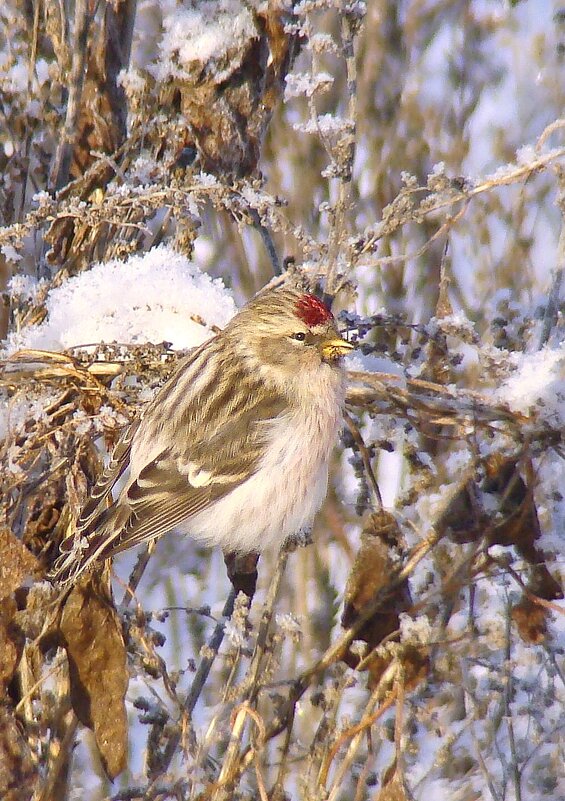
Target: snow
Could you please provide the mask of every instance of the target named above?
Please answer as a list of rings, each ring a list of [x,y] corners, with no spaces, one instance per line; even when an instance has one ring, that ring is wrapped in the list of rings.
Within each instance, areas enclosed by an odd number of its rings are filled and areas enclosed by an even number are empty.
[[[309,41],[309,46],[314,53],[330,52],[334,53],[338,53],[339,49],[334,39],[331,35],[324,33],[319,33],[319,32],[310,36]]]
[[[146,82],[145,78],[140,70],[134,67],[131,67],[126,70],[121,70],[118,76],[118,84],[123,87],[124,90],[128,96],[132,96],[136,94],[140,94],[146,87]]]
[[[8,293],[13,296],[18,296],[23,299],[32,300],[36,296],[40,286],[39,282],[32,276],[24,275],[15,275],[10,279],[8,286]]]
[[[238,67],[249,45],[259,34],[256,26],[252,9],[237,0],[194,0],[165,12],[163,18],[164,33],[158,47],[158,57],[149,70],[157,80],[165,81],[172,77],[176,79],[192,79],[205,69],[213,74],[215,82],[222,82]]]
[[[19,394],[9,399],[0,394],[0,443],[4,442],[9,435],[24,428],[31,418],[39,422],[45,418],[45,409],[51,401],[55,400],[55,394],[47,392],[39,398],[26,398]],[[15,460],[17,449],[13,448],[9,451],[8,468],[9,472],[17,474],[23,472]]]
[[[495,398],[498,402],[505,403],[514,411],[529,415],[534,412],[538,418],[555,427],[562,428],[565,423],[565,344],[556,348],[546,347],[536,353],[510,353],[507,357],[514,369],[511,375],[495,392]]]
[[[478,747],[464,728],[477,715],[473,728],[500,797],[514,798],[512,787],[501,788],[490,700],[501,698],[506,588],[491,575],[476,577],[474,605],[462,595],[453,599],[455,608],[447,630],[431,627],[424,610],[417,621],[403,615],[402,638],[434,642],[439,651],[434,666],[450,672],[459,660],[467,665],[466,679],[458,688],[433,675],[428,690],[414,692],[416,715],[409,721],[410,741],[404,755],[409,783],[422,780],[413,797],[461,800],[490,794],[476,766]],[[211,281],[195,264],[221,271],[221,243],[200,235],[195,244],[195,263],[164,246],[144,256],[97,265],[48,294],[47,317],[42,324],[13,335],[6,344],[8,354],[19,347],[63,348],[87,342],[173,341],[175,347],[191,347],[211,335],[211,325],[224,325],[236,308],[223,284]],[[481,94],[478,106],[468,119],[468,151],[460,168],[467,184],[482,183],[466,174],[502,179],[539,157],[531,146],[519,144],[537,139],[551,105],[546,98],[556,65],[546,58],[547,82],[530,48],[550,40],[552,5],[545,0],[497,7],[483,2],[470,4],[468,13],[511,14],[519,30],[498,32],[491,44],[492,64],[501,66],[504,79]],[[164,30],[151,71],[160,79],[191,77],[209,62],[216,81],[238,65],[239,52],[257,36],[252,16],[255,3],[160,0],[158,7]],[[498,387],[484,390],[490,400],[562,429],[565,416],[565,350],[553,345],[533,354],[491,347],[500,365]],[[228,587],[221,553],[205,557],[191,541],[173,537],[160,541],[143,586],[143,606],[210,601],[218,612]],[[520,749],[531,730],[532,750],[541,734],[534,729],[541,719],[549,726],[557,722],[562,706],[555,699],[547,653],[562,653],[563,625],[556,615],[555,630],[544,647],[525,646],[513,633],[513,678],[517,695],[511,711]],[[275,624],[291,635],[296,625],[307,629],[326,600],[315,583],[294,567],[315,558],[324,564],[330,586],[338,595],[350,571],[342,543],[318,538],[315,549],[295,555],[287,587],[276,608],[290,608],[299,597],[301,617],[278,613]],[[495,280],[481,308],[476,248],[486,271],[497,264],[486,243],[473,237],[471,245],[455,226],[450,233],[450,253],[455,279],[464,287],[469,309],[481,309],[487,321],[505,293],[508,309],[534,319],[535,301],[525,301],[518,285],[497,292]],[[551,447],[535,458],[536,504],[542,528],[539,549],[556,557],[549,570],[563,576],[562,537],[565,515],[562,462]],[[432,106],[449,108],[451,56],[459,50],[462,27],[445,25],[422,59],[412,59],[403,91],[427,96]],[[438,506],[474,457],[463,440],[441,457],[445,480],[420,489],[413,505],[401,504],[399,516],[410,547],[429,535]],[[367,443],[388,437],[398,445],[397,453],[378,453],[378,478],[386,507],[392,506],[410,480],[402,460],[402,442],[415,450],[421,446],[416,431],[403,432],[402,422],[380,418],[363,424]],[[516,263],[516,277],[529,268],[537,279],[554,266],[556,230],[547,211],[551,199],[522,230],[510,231],[505,224],[490,232],[496,256],[506,238],[530,233],[537,243],[532,265]],[[524,766],[523,798],[565,798],[559,766],[547,767],[560,751],[555,747],[541,747]],[[359,522],[351,523],[358,484],[344,454],[336,483],[344,531],[353,550],[358,546]],[[170,613],[177,624],[162,652],[168,665],[185,669],[188,657],[198,653],[198,638],[184,631],[185,613]],[[365,313],[376,313],[396,302],[385,294],[386,284],[370,269],[355,278],[360,290],[358,303]],[[414,597],[443,598],[440,574],[431,555],[420,562],[410,581]],[[286,98],[310,98],[330,87],[332,76],[305,72],[288,78]],[[403,373],[401,366],[385,358],[358,353],[346,360],[349,369]],[[30,416],[40,420],[46,397],[38,403],[22,399],[9,408],[9,428],[20,427]],[[425,323],[451,335],[473,337],[474,327],[457,311],[452,316]],[[309,133],[340,134],[347,121],[327,114],[294,128]],[[475,762],[464,778],[441,778],[445,765],[466,752]],[[142,155],[127,177],[150,186],[158,165]],[[22,274],[12,280],[9,292],[32,300],[43,285]],[[516,151],[514,163],[500,166],[498,130],[508,131]],[[3,87],[18,86],[26,94],[28,75],[18,57]],[[145,73],[131,69],[121,80],[130,95],[146,88]],[[316,33],[309,44],[315,53],[333,52],[335,44],[329,35]],[[132,732],[133,773],[143,777],[139,730]],[[466,549],[444,542],[435,550],[457,563]],[[458,690],[467,697],[467,718],[453,722]],[[377,734],[380,764],[384,771],[393,746]],[[242,646],[242,631],[234,625],[226,633],[226,646]],[[266,198],[256,189],[240,192],[247,202],[260,208]],[[304,240],[312,235],[309,221],[290,215]],[[215,709],[202,703],[194,716],[199,727]],[[439,161],[430,171],[438,178],[451,174],[453,166]],[[307,14],[331,3],[304,2],[294,11]],[[553,772],[557,785],[550,797],[539,781]],[[413,321],[419,318],[418,282],[414,280],[414,304],[408,307]],[[135,555],[128,551],[116,563],[129,574]],[[291,182],[293,173],[282,155],[281,181]],[[499,732],[502,753],[509,752],[504,718]],[[299,648],[296,659],[311,661],[317,651]],[[478,345],[450,345],[450,351],[478,352]],[[297,705],[298,716],[309,718],[307,697]],[[88,416],[76,413],[78,430],[87,430]],[[488,553],[505,558],[509,549],[494,545]],[[35,195],[40,206],[54,203],[46,192]],[[46,66],[38,61],[37,82],[46,81]],[[343,705],[356,713],[358,700],[344,697]],[[129,695],[148,689],[133,678]],[[260,580],[267,581],[271,567],[261,564]],[[16,145],[10,140],[1,145],[9,157]],[[502,39],[505,35],[515,42],[512,55]],[[256,617],[264,594],[262,588],[254,604]],[[312,276],[320,270],[318,261],[307,265]],[[495,452],[499,437],[488,443],[489,452]],[[190,315],[203,317],[206,327],[190,319]],[[15,261],[16,250],[8,249],[3,254]],[[85,796],[79,780],[74,797]],[[138,398],[151,397],[152,389],[144,389]],[[87,775],[82,764],[73,779]],[[406,171],[406,185],[418,182]],[[147,13],[149,2],[141,2],[140,12]],[[374,183],[367,182],[366,194],[374,192]],[[484,453],[482,441],[476,444],[480,456]],[[216,178],[203,177],[212,188]],[[416,276],[407,270],[407,284]],[[112,286],[110,300],[103,297]]]
[[[27,91],[28,85],[29,75],[27,62],[23,59],[12,60],[11,56],[6,52],[0,52],[0,85],[5,93],[12,93],[16,95]]]
[[[200,344],[213,334],[212,326],[224,327],[236,310],[233,298],[220,279],[213,279],[201,271],[196,264],[166,245],[162,245],[142,255],[134,255],[124,262],[117,260],[96,264],[88,271],[71,278],[62,285],[51,290],[46,299],[47,317],[44,322],[9,334],[4,350],[7,356],[21,349],[38,349],[59,351],[76,346],[115,342],[130,344],[170,342],[175,349],[189,348]],[[194,317],[201,318],[203,323],[195,321]]]

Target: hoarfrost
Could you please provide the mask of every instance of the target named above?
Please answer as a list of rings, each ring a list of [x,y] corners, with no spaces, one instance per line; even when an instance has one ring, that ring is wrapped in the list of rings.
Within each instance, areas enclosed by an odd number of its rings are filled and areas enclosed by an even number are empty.
[[[294,130],[309,134],[321,134],[327,136],[337,136],[343,133],[352,132],[354,128],[354,121],[347,118],[343,118],[330,114],[319,115],[316,119],[305,122],[293,124]]]
[[[25,275],[15,275],[10,280],[7,287],[9,295],[17,296],[23,299],[32,300],[35,298],[40,287],[39,283],[33,276]]]
[[[22,257],[12,245],[6,244],[0,248],[1,254],[5,257],[7,261],[15,263],[21,260]]]
[[[320,72],[314,75],[307,73],[295,73],[286,76],[286,84],[284,96],[285,102],[293,97],[304,96],[309,98],[319,91],[325,91],[330,88],[334,81],[333,77],[328,73],[324,72]]]

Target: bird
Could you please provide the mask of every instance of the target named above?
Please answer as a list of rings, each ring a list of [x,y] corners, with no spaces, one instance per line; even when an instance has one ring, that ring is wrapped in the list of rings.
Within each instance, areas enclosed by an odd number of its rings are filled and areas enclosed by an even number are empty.
[[[72,535],[63,540],[48,578],[58,586],[71,585],[94,566],[122,551],[175,530],[209,547],[221,547],[225,554],[261,553],[309,530],[327,492],[329,462],[342,422],[346,382],[343,358],[355,346],[340,335],[332,310],[314,294],[285,285],[256,294],[214,337],[189,353],[154,397],[123,432],[108,464],[80,513]],[[126,479],[115,500],[112,491],[123,475]]]

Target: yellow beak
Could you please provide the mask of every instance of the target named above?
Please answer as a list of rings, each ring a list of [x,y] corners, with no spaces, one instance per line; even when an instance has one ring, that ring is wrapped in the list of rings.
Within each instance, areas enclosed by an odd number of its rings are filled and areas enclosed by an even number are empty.
[[[332,360],[336,360],[351,351],[356,346],[341,337],[335,337],[335,338],[324,341],[321,347],[322,354],[324,359]]]

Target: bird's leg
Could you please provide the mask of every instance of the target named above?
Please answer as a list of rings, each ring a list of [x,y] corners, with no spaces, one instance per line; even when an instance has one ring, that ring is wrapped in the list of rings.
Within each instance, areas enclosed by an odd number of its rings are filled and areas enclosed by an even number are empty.
[[[241,591],[251,600],[255,593],[258,575],[257,566],[259,558],[259,554],[255,552],[243,555],[232,552],[224,553],[224,558],[227,570],[228,577],[236,593]]]

